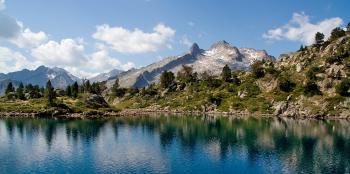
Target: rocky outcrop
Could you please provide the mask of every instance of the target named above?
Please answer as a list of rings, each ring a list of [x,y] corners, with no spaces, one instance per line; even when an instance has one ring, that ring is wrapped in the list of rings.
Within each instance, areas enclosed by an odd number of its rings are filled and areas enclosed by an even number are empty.
[[[98,109],[99,108],[107,108],[109,105],[108,104],[103,97],[103,96],[95,94],[91,94],[93,95],[88,96],[85,101],[85,102],[87,106],[87,107],[92,108]]]

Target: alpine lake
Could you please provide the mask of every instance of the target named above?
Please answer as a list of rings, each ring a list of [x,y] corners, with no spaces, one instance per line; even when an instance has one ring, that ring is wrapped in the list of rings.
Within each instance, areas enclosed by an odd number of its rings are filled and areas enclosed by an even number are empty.
[[[6,174],[29,173],[185,173],[211,174],[216,173],[350,173],[350,120],[320,120],[296,119],[272,117],[236,117],[214,116],[174,116],[156,115],[154,116],[136,116],[89,120],[70,120],[31,118],[0,118],[0,173]]]

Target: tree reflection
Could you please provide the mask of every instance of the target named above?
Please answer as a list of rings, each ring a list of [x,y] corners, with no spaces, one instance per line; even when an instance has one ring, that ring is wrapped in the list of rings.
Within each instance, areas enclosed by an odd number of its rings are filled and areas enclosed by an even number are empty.
[[[140,126],[147,130],[156,132],[159,136],[162,147],[166,148],[173,144],[174,140],[180,144],[183,151],[192,153],[197,148],[196,144],[208,144],[207,148],[210,148],[209,144],[214,141],[220,142],[219,155],[222,161],[231,153],[230,149],[237,150],[238,147],[244,147],[247,151],[247,155],[249,162],[255,163],[262,156],[276,155],[283,163],[282,165],[287,168],[294,169],[298,172],[344,171],[350,164],[350,122],[342,123],[335,121],[297,120],[282,118],[256,118],[252,117],[246,118],[212,117],[178,116],[159,116],[157,117],[140,117],[120,118],[116,120],[117,127],[124,125],[137,127]],[[328,155],[335,158],[336,163],[325,160],[321,161],[314,155],[325,155],[324,151],[330,151]],[[203,149],[206,151],[211,151],[211,149]],[[289,165],[289,161],[295,161]],[[334,142],[329,142],[332,138]]]
[[[160,116],[152,117],[149,116],[145,117],[128,117],[116,118],[108,120],[63,120],[41,119],[2,119],[6,126],[7,135],[11,138],[19,134],[22,139],[24,135],[36,136],[40,134],[44,137],[49,148],[56,141],[61,141],[56,138],[57,132],[64,132],[68,141],[88,143],[95,142],[96,138],[100,135],[103,128],[111,129],[117,139],[119,129],[127,128],[134,128],[143,132],[159,136],[159,141],[162,148],[166,149],[175,144],[179,146],[182,153],[194,154],[197,150],[206,152],[210,155],[217,157],[221,160],[225,160],[236,152],[240,152],[245,154],[248,162],[254,165],[262,161],[261,158],[265,158],[265,162],[269,163],[276,158],[280,162],[281,168],[298,173],[345,173],[349,171],[350,161],[350,123],[344,120],[334,121],[297,120],[282,118],[259,118],[249,117],[245,118],[223,117],[193,116]]]

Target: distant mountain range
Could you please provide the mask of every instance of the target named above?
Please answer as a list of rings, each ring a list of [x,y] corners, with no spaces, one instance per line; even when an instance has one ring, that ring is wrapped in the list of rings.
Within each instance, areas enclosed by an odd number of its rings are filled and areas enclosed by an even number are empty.
[[[116,78],[118,76],[121,87],[130,87],[139,88],[147,86],[158,81],[162,72],[165,71],[170,71],[177,73],[181,68],[185,64],[192,66],[195,72],[200,73],[206,71],[210,72],[214,75],[218,75],[226,64],[233,70],[247,70],[252,63],[257,60],[274,59],[274,57],[270,56],[266,51],[249,48],[239,48],[232,46],[225,41],[219,41],[211,46],[208,50],[202,50],[195,42],[187,53],[179,56],[169,57],[142,68],[125,71],[115,69],[107,73],[103,73],[89,79],[92,82],[98,82],[107,81],[107,86],[111,86]],[[76,81],[80,83],[82,79],[78,78],[62,68],[50,68],[43,66],[41,66],[34,70],[23,70],[6,74],[0,73],[0,95],[4,93],[8,83],[11,82],[16,86],[21,83],[26,84],[30,83],[34,85],[45,86],[46,82],[50,79],[55,88],[64,88],[68,85],[72,84]]]
[[[8,83],[11,82],[16,86],[18,86],[21,82],[24,84],[28,84],[30,83],[34,85],[45,86],[47,81],[51,79],[52,85],[56,88],[65,88],[66,86],[71,84],[75,82],[76,81],[80,83],[81,79],[71,74],[67,71],[61,68],[50,68],[43,66],[41,66],[34,70],[30,70],[26,69],[20,71],[8,73],[9,74],[0,74],[0,94],[4,94],[3,93],[6,88]]]
[[[200,72],[208,71],[215,75],[220,74],[223,67],[227,64],[231,69],[236,70],[247,70],[254,61],[267,59],[270,60],[274,59],[274,57],[269,55],[266,51],[262,50],[258,50],[250,48],[239,48],[232,46],[225,41],[219,41],[211,46],[208,50],[202,50],[195,42],[188,52],[182,55],[173,57],[169,57],[164,59],[160,61],[139,69],[134,69],[124,72],[120,73],[118,76],[120,83],[121,87],[133,87],[137,88],[144,87],[159,80],[160,76],[163,71],[170,71],[177,73],[181,68],[183,64],[186,64],[192,66],[195,72],[202,73]],[[108,80],[107,85],[111,86],[116,78],[111,78],[113,79]]]

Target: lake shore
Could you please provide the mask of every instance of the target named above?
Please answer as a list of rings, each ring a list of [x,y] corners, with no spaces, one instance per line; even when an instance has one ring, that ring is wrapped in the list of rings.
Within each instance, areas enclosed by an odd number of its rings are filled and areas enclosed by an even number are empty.
[[[293,115],[295,116],[287,115],[280,115],[268,113],[253,113],[241,111],[226,112],[218,111],[209,111],[205,112],[201,111],[193,111],[171,110],[164,110],[142,109],[126,109],[119,112],[104,112],[96,111],[76,113],[64,112],[55,111],[53,112],[44,111],[38,112],[0,112],[0,118],[3,117],[31,118],[45,118],[68,119],[94,119],[114,117],[133,116],[147,116],[156,114],[171,115],[191,115],[198,116],[202,115],[211,116],[223,116],[246,117],[252,116],[257,117],[285,117],[299,119],[317,119],[321,120],[323,119],[327,120],[346,119],[350,119],[350,116],[338,116],[316,115],[308,115],[310,116],[302,115]]]

